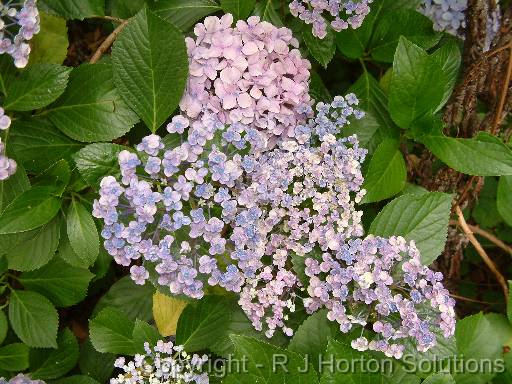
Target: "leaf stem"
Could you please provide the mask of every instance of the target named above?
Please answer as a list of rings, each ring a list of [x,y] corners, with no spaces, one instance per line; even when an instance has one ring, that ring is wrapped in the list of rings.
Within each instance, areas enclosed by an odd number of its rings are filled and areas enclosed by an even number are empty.
[[[130,20],[123,20],[116,28],[102,43],[98,48],[91,58],[89,62],[93,64],[99,61],[102,56],[110,47],[121,32],[128,24]]]

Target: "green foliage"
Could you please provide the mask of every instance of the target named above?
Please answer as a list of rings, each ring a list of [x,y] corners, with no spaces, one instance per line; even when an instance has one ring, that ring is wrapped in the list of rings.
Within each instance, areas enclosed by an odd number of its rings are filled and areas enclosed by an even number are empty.
[[[213,0],[154,0],[150,1],[150,9],[157,15],[167,20],[181,30],[185,31],[192,27],[197,21],[210,14],[221,10],[220,4]]]
[[[319,39],[315,37],[312,33],[311,28],[305,28],[302,33],[302,37],[306,45],[314,59],[320,63],[325,69],[333,58],[336,50],[335,37],[333,31],[329,29],[327,34],[324,39]]]
[[[104,0],[40,0],[42,6],[52,12],[67,19],[79,19],[81,20],[88,17],[100,16],[104,16]]]
[[[72,250],[88,265],[92,265],[98,256],[99,250],[99,238],[97,230],[91,214],[79,201],[73,199],[69,207],[67,214],[67,234]]]
[[[430,192],[419,196],[413,195],[404,195],[395,199],[385,206],[372,223],[368,233],[380,236],[402,236],[407,240],[414,240],[421,253],[423,264],[428,265],[436,259],[443,249],[446,239],[452,199],[452,195],[436,192]]]
[[[86,146],[73,156],[77,167],[81,175],[88,184],[95,187],[99,187],[99,184],[102,178],[108,175],[116,176],[120,176],[119,165],[117,158],[121,151],[128,148],[119,145],[107,143],[96,143]]]
[[[244,20],[250,15],[253,10],[257,0],[220,0],[220,4],[222,8],[226,13],[230,13],[234,16],[235,20]]]
[[[47,63],[62,64],[67,55],[68,45],[68,40],[66,22],[63,18],[42,12],[40,12],[41,32],[32,38],[31,43],[30,65],[37,63]]]
[[[183,35],[171,24],[163,20],[145,8],[137,14],[119,36],[114,46],[112,55],[115,83],[121,95],[128,105],[133,108],[150,129],[154,132],[163,124],[178,105],[184,90],[188,72],[188,60]],[[162,50],[161,46],[166,44],[166,49]]]

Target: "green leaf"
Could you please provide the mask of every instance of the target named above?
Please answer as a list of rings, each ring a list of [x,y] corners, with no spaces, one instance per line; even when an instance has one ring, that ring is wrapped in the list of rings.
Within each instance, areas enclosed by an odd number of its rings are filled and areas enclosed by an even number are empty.
[[[329,365],[322,367],[324,368],[321,379],[321,384],[335,384],[340,383],[363,384],[420,384],[420,378],[408,373],[398,364],[381,353],[369,352],[359,352],[351,347],[350,341],[360,335],[345,335],[336,340],[330,339],[323,361],[327,364],[334,360],[335,365]]]
[[[150,4],[150,8],[154,13],[170,22],[180,29],[185,31],[195,25],[197,21],[208,15],[216,12],[222,10],[222,9],[216,1],[212,0],[153,0]]]
[[[323,81],[317,72],[311,70],[310,75],[309,93],[312,98],[316,101],[321,101],[328,102],[332,101],[332,97],[329,92]]]
[[[507,304],[507,317],[510,323],[512,323],[512,299],[510,295]],[[509,280],[508,282],[509,290],[512,290],[512,280]]]
[[[440,106],[443,99],[446,86],[449,81],[437,59],[430,57],[423,49],[412,43],[403,37],[400,37],[393,64],[393,74],[390,85],[389,100],[389,109],[391,116],[397,125],[403,128],[409,128],[414,120],[430,112],[435,110]]]
[[[60,332],[57,342],[58,345],[56,350],[52,349],[33,350],[31,353],[31,361],[32,359],[32,353],[40,363],[36,369],[31,365],[32,371],[30,375],[32,379],[37,379],[46,380],[55,379],[63,376],[76,366],[79,356],[79,347],[76,338],[70,330],[67,328]]]
[[[335,36],[333,32],[330,28],[327,31],[327,35],[323,39],[319,39],[314,36],[313,35],[310,27],[303,29],[302,35],[307,47],[312,56],[326,69],[329,63],[333,59],[336,49]]]
[[[70,244],[76,254],[89,265],[93,264],[98,255],[100,246],[98,232],[91,213],[78,201],[74,199],[71,202],[67,215],[67,233]]]
[[[239,335],[231,335],[231,339],[235,347],[235,357],[246,360],[246,371],[243,373],[252,375],[263,383],[270,384],[295,383],[306,383],[311,384],[318,383],[315,370],[311,367],[304,372],[304,368],[307,364],[303,357],[293,352],[281,349],[275,346],[253,338]]]
[[[38,293],[27,291],[12,290],[11,293],[9,307],[9,318],[11,326],[19,338],[27,345],[34,348],[57,348],[58,315],[56,309],[48,299]]]
[[[404,188],[407,176],[407,169],[402,154],[399,149],[399,143],[392,139],[386,139],[378,146],[370,161],[368,170],[365,176],[365,180],[362,188],[366,189],[367,192],[361,203],[370,203],[380,201],[395,196]]]
[[[35,271],[24,273],[20,276],[19,280],[25,288],[36,291],[44,295],[48,298],[58,307],[63,307],[75,305],[86,297],[88,286],[94,275],[86,269],[73,267],[66,263],[61,258],[55,258],[47,265]]]
[[[423,265],[428,265],[437,258],[444,248],[447,236],[448,223],[451,209],[452,195],[438,192],[431,192],[420,196],[414,195],[404,195],[397,198],[387,204],[377,216],[370,226],[369,233],[379,236],[387,237],[392,236],[402,236],[409,241],[414,240],[421,253],[421,257]]]
[[[441,34],[434,31],[431,20],[427,17],[413,10],[407,9],[398,9],[387,13],[379,19],[369,45],[369,51],[375,61],[392,62],[400,38],[404,37],[409,41],[422,48],[427,49],[431,48],[439,41]]]
[[[475,315],[469,316],[457,322],[455,335],[456,339],[458,355],[463,356],[465,360],[472,359],[479,361],[482,359],[491,360],[497,359],[501,356],[502,346],[499,333],[495,332],[491,322],[481,313]],[[481,384],[489,382],[494,375],[492,372],[485,372],[483,369],[476,373],[458,373],[454,374],[454,379],[457,384]],[[483,366],[489,366],[488,364]]]
[[[48,223],[42,226],[36,230],[32,238],[26,240],[21,242],[14,247],[6,251],[6,256],[8,261],[9,269],[20,271],[31,271],[39,268],[47,264],[54,256],[58,246],[60,237],[60,218],[56,217]]]
[[[138,353],[145,353],[144,345],[147,341],[151,346],[155,346],[160,339],[162,338],[156,328],[141,320],[136,320],[132,335],[135,351]]]
[[[0,216],[0,234],[8,234],[28,231],[39,227],[49,222],[59,211],[61,204],[61,200],[51,195],[52,190],[45,187],[35,187],[26,191],[17,197],[6,208]]]
[[[2,344],[6,338],[9,327],[7,319],[7,317],[2,309],[1,311],[0,309],[0,344]],[[1,370],[1,366],[0,368]]]
[[[111,376],[114,369],[114,363],[116,359],[115,355],[107,353],[101,353],[95,350],[88,338],[81,346],[79,362],[79,367],[82,374],[92,378],[101,383],[106,383]]]
[[[23,71],[19,77],[13,82],[9,86],[4,104],[4,109],[18,111],[27,111],[41,108],[48,105],[57,99],[65,91],[69,76],[70,69],[56,64],[36,64]]]
[[[136,352],[132,338],[134,326],[134,322],[132,321],[121,312],[112,308],[105,308],[93,319],[89,323],[89,327],[91,343],[98,352],[106,352],[120,354],[132,355]]]
[[[468,139],[448,137],[440,134],[425,136],[419,139],[433,154],[450,167],[462,173],[479,176],[491,176],[512,175],[512,150],[498,138],[491,135],[485,132],[479,132],[476,137]]]
[[[60,160],[54,164],[32,180],[32,187],[48,187],[53,189],[55,195],[61,196],[67,187],[70,181],[71,175],[71,171],[68,164],[66,160]]]
[[[107,0],[106,5],[107,13],[112,16],[127,19],[133,16],[140,11],[145,4],[147,0],[133,0],[129,1],[123,0]]]
[[[13,61],[9,55],[0,55],[0,92],[7,96],[7,91],[11,83],[15,78],[17,71],[16,67],[14,66]]]
[[[512,176],[501,176],[499,180],[498,186],[497,197],[497,207],[498,211],[505,222],[510,226],[512,226]]]
[[[67,19],[77,19],[81,20],[85,18],[97,16],[104,16],[104,0],[39,0],[43,9],[47,9],[50,11]]]
[[[18,164],[17,172],[6,180],[0,182],[0,213],[18,196],[30,188],[30,183],[23,167]]]
[[[175,27],[144,8],[130,22],[117,39],[112,50],[112,58],[115,84],[123,98],[141,118],[154,133],[168,118],[178,105],[184,91],[188,73],[188,60],[184,38],[180,31]]]
[[[106,308],[113,308],[122,312],[131,320],[139,319],[145,321],[150,321],[152,318],[152,298],[155,288],[150,284],[140,285],[136,285],[133,281],[130,276],[125,276],[113,284],[105,295],[98,302],[94,311],[96,313]],[[129,296],[125,292],[130,292]]]
[[[235,20],[243,20],[247,19],[253,10],[256,4],[256,0],[220,0],[221,8],[227,13],[231,13]]]
[[[197,302],[193,302],[186,306],[181,315],[178,321],[176,339],[176,343],[184,346],[185,350],[192,352],[203,349],[217,341],[224,333],[225,324],[228,323],[230,318],[229,311],[226,310],[225,301],[221,298],[214,295],[210,295]]]
[[[478,200],[472,210],[471,214],[476,223],[483,228],[490,228],[495,227],[502,222],[502,218],[498,211],[497,204],[497,199],[498,181],[493,177],[486,177],[484,180],[484,185],[480,192]]]
[[[46,12],[39,12],[40,22],[40,32],[31,39],[31,48],[29,65],[36,63],[47,63],[62,64],[66,57],[69,43],[68,44],[68,39],[66,22],[63,18],[45,13]]]
[[[25,370],[29,367],[29,348],[25,344],[19,343],[15,343],[0,347],[0,369],[8,371],[12,371],[17,372]]]
[[[126,106],[114,85],[112,70],[110,64],[84,64],[72,71],[67,89],[47,113],[50,119],[63,133],[76,140],[84,142],[107,141],[117,138],[128,132],[138,120],[136,114]]]
[[[445,74],[448,81],[445,83],[444,95],[440,104],[434,112],[438,112],[446,103],[449,99],[457,81],[461,64],[461,55],[459,47],[454,41],[450,41],[442,46],[431,55],[431,58],[439,64]]]
[[[72,375],[74,376],[70,376],[62,378],[54,382],[54,384],[101,384],[98,381],[90,377],[83,375]]]
[[[261,21],[265,21],[269,22],[275,26],[280,27],[284,26],[284,25],[278,14],[275,9],[274,5],[273,0],[262,0],[256,4],[254,11],[254,15],[260,16]]]
[[[326,350],[329,340],[339,334],[339,331],[336,323],[329,321],[327,317],[327,310],[323,309],[308,317],[299,327],[292,338],[288,347],[288,350],[308,357],[317,372],[319,372],[321,367],[320,366],[321,358]]]
[[[74,160],[81,175],[90,186],[98,187],[102,178],[108,175],[116,176],[120,175],[120,171],[119,167],[118,158],[119,153],[124,150],[129,150],[129,148],[120,145],[107,143],[95,143],[87,146],[74,155]]]
[[[15,120],[10,128],[9,145],[16,155],[16,160],[20,162],[29,170],[38,173],[46,169],[59,160],[68,158],[84,145],[69,138],[61,132],[50,122],[44,118],[31,118],[27,120]]]
[[[386,95],[379,85],[376,79],[368,72],[364,72],[354,85],[349,90],[356,94],[360,100],[359,107],[370,115],[360,120],[356,120],[343,130],[350,130],[353,124],[366,127],[367,121],[371,128],[365,128],[365,137],[370,137],[367,139],[369,152],[373,152],[377,146],[385,138],[394,138],[398,139],[399,135],[399,130],[391,118],[388,111],[388,99]],[[378,129],[375,129],[375,121],[378,125]],[[358,131],[350,131],[350,133],[358,133]]]

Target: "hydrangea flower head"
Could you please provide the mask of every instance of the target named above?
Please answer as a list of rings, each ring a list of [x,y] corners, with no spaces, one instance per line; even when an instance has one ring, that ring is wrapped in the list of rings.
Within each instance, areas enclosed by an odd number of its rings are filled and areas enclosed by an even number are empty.
[[[312,313],[322,308],[328,308],[328,319],[339,323],[340,330],[345,333],[357,327],[372,328],[374,338],[362,337],[352,340],[352,347],[360,351],[371,350],[383,352],[389,357],[401,358],[405,349],[406,339],[413,340],[419,352],[425,352],[437,344],[435,330],[440,331],[445,338],[453,336],[455,329],[455,303],[442,283],[443,275],[421,264],[420,253],[413,242],[407,243],[403,237],[385,238],[370,236],[363,238],[355,238],[342,245],[336,253],[322,253],[321,258],[306,258],[306,274],[310,279],[307,289],[309,296],[304,303],[307,312]]]
[[[23,68],[27,65],[30,52],[30,46],[28,42],[36,34],[40,32],[40,26],[39,13],[37,7],[37,0],[27,0],[18,3],[12,1],[0,2],[0,54],[8,53],[14,60],[15,67]]]
[[[186,38],[189,60],[189,77],[186,90],[180,104],[182,112],[191,119],[195,119],[206,110],[216,113],[221,122],[226,124],[241,123],[266,132],[269,137],[290,134],[297,123],[303,121],[304,117],[296,109],[304,104],[311,104],[309,93],[310,62],[301,57],[298,47],[298,43],[288,28],[278,28],[256,16],[250,17],[247,21],[239,20],[233,28],[233,15],[227,14],[219,18],[212,15],[194,27],[195,38]]]
[[[466,26],[466,13],[468,6],[468,0],[424,0],[418,10],[432,20],[434,24],[434,29],[438,31],[444,31],[458,37],[463,38],[465,37],[464,31]],[[486,50],[488,50],[492,41],[498,32],[500,24],[500,17],[499,8],[497,8],[488,19],[487,24],[487,33]]]
[[[190,355],[183,349],[183,346],[175,345],[171,342],[158,341],[157,345],[152,349],[147,342],[144,344],[146,354],[137,354],[132,361],[127,362],[125,358],[121,357],[116,360],[114,364],[116,368],[120,369],[124,372],[115,378],[110,379],[110,384],[142,384],[151,383],[151,384],[178,383],[209,384],[209,379],[207,373],[202,372],[203,365],[209,360],[207,355],[200,356],[196,354]]]
[[[33,380],[29,377],[21,373],[14,377],[9,380],[3,379],[5,378],[0,378],[0,384],[45,384],[45,382],[41,380]]]
[[[292,15],[299,18],[307,24],[312,24],[312,34],[322,40],[327,34],[327,28],[331,27],[338,32],[345,29],[351,28],[355,29],[359,28],[370,11],[369,5],[374,0],[293,0],[289,6]]]

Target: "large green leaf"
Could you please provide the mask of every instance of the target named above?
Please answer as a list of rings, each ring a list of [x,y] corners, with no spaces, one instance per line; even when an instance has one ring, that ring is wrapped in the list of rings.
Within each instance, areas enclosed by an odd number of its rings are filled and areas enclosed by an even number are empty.
[[[437,373],[439,374],[434,374],[428,377],[427,377],[425,381],[423,381],[423,384],[455,384],[455,382],[452,376],[448,373]]]
[[[71,247],[77,255],[89,265],[93,264],[97,257],[99,252],[99,237],[97,229],[91,214],[79,201],[72,199],[67,215],[67,234]]]
[[[340,333],[336,322],[329,321],[327,317],[327,310],[323,309],[308,317],[298,328],[290,342],[287,350],[306,356],[312,364],[318,373],[320,369],[321,358],[324,354],[328,345],[329,339],[333,338]]]
[[[349,90],[356,94],[360,100],[359,107],[370,115],[360,120],[356,120],[343,130],[352,134],[362,132],[368,145],[369,152],[373,152],[380,142],[385,138],[394,138],[398,139],[399,134],[399,130],[391,118],[388,111],[388,99],[386,95],[379,85],[376,79],[368,72],[364,72],[356,82]]]
[[[461,64],[461,55],[459,47],[454,41],[450,41],[434,52],[431,57],[435,61],[440,65],[448,80],[445,85],[444,94],[443,98],[439,106],[434,112],[436,112],[442,108],[450,98],[454,87],[457,81]]]
[[[126,106],[114,85],[112,70],[110,64],[84,64],[72,71],[67,89],[55,104],[46,112],[50,119],[63,133],[76,140],[84,142],[107,141],[117,138],[129,131],[138,120],[136,114]]]
[[[74,375],[70,376],[67,376],[53,382],[55,384],[100,384],[100,382],[90,377],[83,375]]]
[[[112,377],[112,373],[114,369],[114,363],[117,357],[113,354],[105,353],[101,353],[95,350],[90,341],[91,340],[87,340],[81,345],[79,364],[80,372],[84,375],[91,377],[101,383],[108,382],[108,379]]]
[[[447,236],[448,223],[451,209],[452,195],[436,192],[430,192],[419,196],[415,195],[404,195],[395,199],[385,206],[372,223],[369,230],[370,234],[386,237],[393,236],[402,236],[409,241],[414,240],[417,246],[420,251],[423,264],[428,265],[437,258],[444,248]]]
[[[15,343],[0,347],[0,369],[8,371],[12,371],[17,372],[25,370],[29,367],[29,348],[25,344],[19,343]]]
[[[222,8],[226,13],[230,13],[234,16],[235,20],[244,20],[250,15],[253,10],[257,0],[220,0],[220,4]]]
[[[181,315],[178,321],[176,338],[176,342],[184,347],[188,351],[194,351],[203,349],[211,344],[217,342],[218,338],[224,335],[225,325],[229,322],[230,316],[223,299],[213,295],[206,296],[198,302],[193,302],[186,306]]]
[[[428,55],[424,50],[401,36],[395,53],[393,65],[393,74],[391,79],[389,95],[389,111],[396,124],[402,128],[410,128],[413,121],[432,111],[436,110],[443,101],[445,89],[449,81],[437,59]]]
[[[140,285],[136,285],[133,281],[130,276],[125,276],[112,285],[109,290],[98,302],[94,310],[94,314],[105,308],[113,308],[123,312],[126,316],[132,320],[139,319],[145,321],[151,320],[152,316],[152,299],[155,289],[151,284]],[[130,292],[129,296],[125,292]]]
[[[178,105],[184,90],[188,74],[188,59],[183,35],[176,27],[158,17],[145,7],[131,20],[129,24],[120,34],[113,47],[112,56],[115,83],[123,98],[137,113],[154,133],[168,118]]]
[[[13,61],[9,55],[0,55],[0,92],[5,96],[7,95],[7,91],[11,83],[15,78],[17,71],[16,67],[14,66]]]
[[[441,35],[433,30],[432,21],[427,17],[413,10],[407,9],[398,9],[391,12],[386,13],[378,22],[372,36],[369,46],[369,51],[374,59],[378,61],[389,62],[393,62],[393,58],[401,35],[411,42],[425,49],[429,49],[439,41]]]
[[[79,356],[79,346],[76,338],[70,330],[67,328],[60,332],[57,341],[57,349],[44,349],[31,351],[31,360],[37,360],[37,368],[31,364],[31,378],[45,380],[55,379],[63,376],[76,366]]]
[[[167,20],[183,31],[187,30],[194,25],[197,21],[210,14],[222,10],[222,9],[216,1],[212,0],[154,0],[150,2],[150,7],[153,12],[159,16]]]
[[[501,216],[506,223],[510,226],[512,226],[512,176],[501,176],[499,180],[498,186],[497,197],[497,208]]]
[[[325,68],[333,58],[336,50],[335,36],[332,30],[328,29],[327,35],[322,39],[313,36],[311,28],[309,26],[303,30],[302,35],[308,49],[312,56]]]
[[[80,173],[88,184],[97,188],[102,178],[109,175],[115,176],[120,175],[120,171],[118,161],[118,156],[121,151],[130,148],[119,145],[107,143],[95,143],[87,146],[74,155],[74,159]]]
[[[26,345],[36,348],[57,348],[58,315],[55,308],[48,299],[38,293],[28,291],[12,290],[11,293],[9,307],[9,318],[11,326],[17,335]]]
[[[36,63],[49,63],[62,64],[67,55],[68,47],[68,39],[66,22],[63,18],[42,12],[40,12],[40,32],[31,39],[31,48],[29,65]]]
[[[16,159],[24,165],[29,170],[36,172],[41,172],[49,167],[58,160],[68,158],[84,145],[69,138],[60,131],[50,122],[44,118],[31,118],[27,120],[20,119],[14,121],[10,129],[10,139],[9,146],[16,155]]]
[[[0,213],[18,196],[30,188],[30,183],[26,174],[25,170],[19,163],[16,173],[6,180],[0,182]]]
[[[48,298],[58,307],[71,306],[78,303],[86,297],[88,286],[94,275],[85,268],[77,268],[69,265],[59,258],[55,258],[47,265],[35,271],[24,273],[20,276],[19,280],[27,289],[36,291],[44,295]]]
[[[105,308],[93,319],[89,321],[90,340],[96,350],[103,353],[107,352],[111,353],[131,355],[135,353],[135,348],[132,337],[134,327],[134,323],[121,312],[112,308]]]
[[[105,0],[39,0],[42,7],[67,19],[79,19],[81,20],[88,17],[100,16],[104,16],[104,8]]]
[[[235,357],[245,360],[246,364],[244,364],[246,368],[245,374],[253,375],[253,379],[257,378],[257,382],[269,384],[296,383],[306,383],[311,384],[318,383],[316,372],[303,357],[293,352],[281,349],[275,346],[253,338],[240,335],[231,335],[231,339],[235,347]]]
[[[6,313],[2,310],[0,310],[0,344],[2,344],[6,338],[9,327],[7,317],[5,314]]]
[[[491,176],[512,175],[512,150],[498,138],[491,135],[485,132],[479,132],[476,137],[468,139],[447,137],[441,134],[431,135],[421,137],[420,141],[427,146],[430,151],[442,161],[453,169],[466,174],[480,176]]]
[[[254,11],[255,15],[259,16],[262,21],[265,21],[270,23],[277,27],[282,27],[283,23],[275,9],[275,4],[277,4],[277,1],[273,2],[273,0],[262,0],[256,4]]]
[[[34,236],[21,242],[6,251],[6,257],[8,261],[9,269],[20,271],[31,271],[41,267],[48,263],[54,256],[58,246],[60,237],[60,218],[56,217],[48,223],[35,230]]]
[[[123,0],[107,0],[106,5],[107,13],[112,16],[127,19],[133,16],[142,9],[142,7],[146,4],[146,0],[133,0],[129,1]]]
[[[39,227],[49,222],[58,212],[62,203],[60,199],[52,195],[53,189],[46,187],[35,187],[26,191],[14,199],[6,208],[0,216],[0,234],[8,234],[28,231]]]
[[[393,139],[386,139],[378,146],[370,161],[368,170],[365,176],[365,181],[362,188],[366,189],[367,192],[361,203],[370,203],[386,199],[394,196],[400,192],[405,186],[407,175],[407,169],[402,154],[399,149],[399,143]]]
[[[65,91],[68,80],[70,69],[56,64],[36,64],[23,71],[21,75],[13,82],[9,86],[3,107],[8,110],[21,111],[27,111],[41,108],[48,105],[59,97]]]
[[[135,351],[138,353],[145,354],[145,343],[149,343],[150,346],[156,346],[157,342],[162,338],[157,329],[145,322],[140,320],[136,320],[132,335]]]

